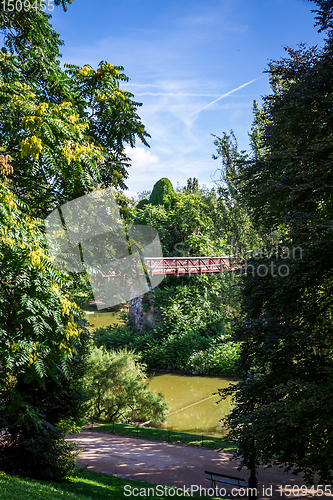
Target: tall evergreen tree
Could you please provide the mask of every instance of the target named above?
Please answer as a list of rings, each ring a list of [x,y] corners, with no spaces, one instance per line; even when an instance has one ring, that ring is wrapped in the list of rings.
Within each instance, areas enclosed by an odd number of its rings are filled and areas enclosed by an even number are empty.
[[[253,470],[260,463],[268,464],[274,461],[303,474],[307,483],[313,483],[315,473],[319,474],[319,482],[331,482],[333,474],[333,407],[330,395],[333,389],[333,336],[332,311],[333,283],[332,279],[333,259],[332,233],[333,199],[332,141],[333,127],[332,115],[333,41],[330,35],[322,50],[302,46],[297,50],[287,49],[288,58],[270,64],[269,71],[272,93],[265,97],[262,110],[255,109],[255,123],[252,131],[253,157],[240,165],[236,183],[239,198],[250,208],[254,222],[268,233],[275,230],[278,235],[277,245],[268,248],[260,255],[247,262],[247,275],[243,276],[242,318],[235,332],[235,339],[241,342],[240,374],[244,381],[222,394],[233,392],[236,405],[227,420],[231,436],[237,439],[242,464]],[[257,372],[252,379],[247,376],[251,367]],[[324,9],[320,15],[326,16],[329,11]],[[324,28],[331,18],[325,17]],[[327,7],[330,2],[317,2]]]

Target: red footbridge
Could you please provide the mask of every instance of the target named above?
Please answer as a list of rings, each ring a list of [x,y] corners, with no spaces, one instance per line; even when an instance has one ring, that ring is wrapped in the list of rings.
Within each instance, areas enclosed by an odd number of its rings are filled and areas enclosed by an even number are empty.
[[[203,274],[220,273],[227,269],[231,268],[230,257],[167,257],[165,258],[145,258],[145,262],[149,275],[158,275],[162,274],[179,276],[180,275]]]
[[[221,273],[226,270],[232,270],[230,257],[175,257],[153,258],[146,257],[144,261],[149,276],[160,275],[177,275],[175,276],[198,274],[206,274]],[[110,275],[102,275],[103,278],[110,278],[117,275],[111,271]]]

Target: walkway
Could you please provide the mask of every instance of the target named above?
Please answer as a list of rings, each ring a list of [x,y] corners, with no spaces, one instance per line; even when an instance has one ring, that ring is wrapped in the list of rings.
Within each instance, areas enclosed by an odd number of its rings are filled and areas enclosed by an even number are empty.
[[[205,479],[205,469],[225,474],[234,475],[248,479],[248,471],[244,468],[240,473],[237,469],[238,462],[232,459],[232,454],[193,446],[177,445],[161,442],[84,430],[79,434],[72,436],[67,440],[80,442],[79,447],[84,448],[78,459],[78,466],[86,466],[90,470],[119,476],[124,478],[133,479],[182,488],[190,488],[192,484],[206,489],[210,487],[210,482]],[[301,477],[284,473],[277,466],[268,469],[260,468],[258,476],[259,482],[259,498],[264,500],[301,497],[306,498],[321,498],[315,494],[298,495],[297,486],[304,484]],[[294,491],[296,495],[286,496],[283,488],[281,494],[278,488],[286,485],[295,486]],[[227,489],[227,497],[232,498],[231,490]],[[272,485],[272,493],[268,490]],[[228,488],[228,485],[220,485],[224,487]],[[263,487],[266,493],[263,495]]]
[[[169,257],[153,258],[145,257],[144,262],[148,272],[149,276],[162,275],[172,275],[181,276],[179,275],[203,274],[222,273],[225,269],[232,270],[237,268],[231,268],[231,261],[229,257]],[[110,274],[106,275],[102,274],[102,277],[110,279],[118,276],[118,272],[112,271],[110,269]]]
[[[145,261],[149,275],[157,275],[164,274],[178,275],[204,274],[221,273],[225,268],[230,269],[230,257],[178,257],[156,258],[147,258],[146,256]]]

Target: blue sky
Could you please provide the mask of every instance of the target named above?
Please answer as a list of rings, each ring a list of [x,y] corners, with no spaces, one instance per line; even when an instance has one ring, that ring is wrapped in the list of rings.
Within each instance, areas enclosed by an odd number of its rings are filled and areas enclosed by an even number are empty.
[[[196,176],[201,184],[213,187],[212,178],[219,163],[211,158],[215,150],[212,133],[218,135],[233,129],[238,139],[240,149],[249,149],[248,132],[251,126],[253,100],[269,93],[268,76],[263,74],[269,60],[284,57],[283,46],[295,47],[301,42],[322,45],[323,37],[314,26],[313,3],[306,0],[172,0],[165,1],[153,0],[75,0],[66,13],[57,7],[53,13],[52,24],[66,44],[61,50],[64,62],[82,65],[89,64],[95,68],[101,60],[124,66],[126,75],[132,80],[122,86],[133,93],[137,101],[143,103],[139,113],[151,137],[149,150],[138,141],[136,148],[128,151],[133,163],[127,183],[131,193],[150,189],[160,177],[167,177],[175,184],[185,185],[187,178]]]

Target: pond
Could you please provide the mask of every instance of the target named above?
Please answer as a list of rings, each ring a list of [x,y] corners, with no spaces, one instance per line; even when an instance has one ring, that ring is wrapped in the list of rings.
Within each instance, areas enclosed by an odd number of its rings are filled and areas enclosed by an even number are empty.
[[[230,412],[231,407],[230,400],[224,400],[217,404],[216,403],[219,399],[219,395],[212,395],[220,388],[224,388],[237,381],[233,378],[183,375],[171,374],[155,374],[150,384],[150,389],[156,393],[162,392],[165,399],[169,404],[169,414],[167,422],[162,427],[168,429],[181,432],[187,432],[218,437],[223,437],[226,432],[220,420],[225,415]]]
[[[235,378],[182,375],[159,372],[155,373],[150,383],[150,389],[156,393],[162,392],[165,399],[169,404],[169,414],[167,422],[162,425],[163,428],[181,432],[187,432],[218,437],[224,437],[225,431],[220,420],[225,415],[230,412],[231,407],[230,400],[225,400],[216,405],[219,397],[212,394],[220,388],[224,388],[232,383],[236,383]],[[86,317],[91,325],[96,328],[107,326],[111,324],[119,324],[123,322],[120,316],[122,313],[89,312]]]
[[[85,315],[85,319],[87,319],[93,328],[98,328],[107,326],[113,324],[121,324],[125,322],[120,318],[123,313],[106,312],[100,313],[102,312],[87,312]]]

